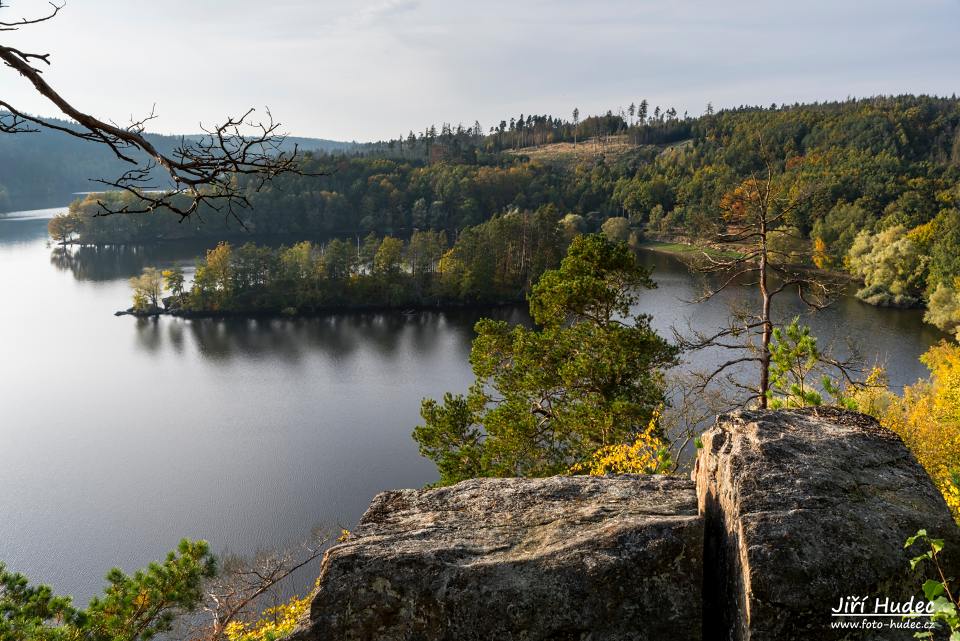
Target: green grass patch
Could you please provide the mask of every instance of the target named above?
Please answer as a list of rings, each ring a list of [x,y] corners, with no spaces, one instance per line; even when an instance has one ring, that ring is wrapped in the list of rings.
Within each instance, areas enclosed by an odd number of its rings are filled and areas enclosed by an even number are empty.
[[[706,246],[700,246],[675,242],[667,242],[651,240],[642,242],[639,246],[640,249],[644,249],[672,254],[689,256],[706,254],[712,257],[720,259],[734,259],[743,256],[740,252],[727,249],[718,249]]]

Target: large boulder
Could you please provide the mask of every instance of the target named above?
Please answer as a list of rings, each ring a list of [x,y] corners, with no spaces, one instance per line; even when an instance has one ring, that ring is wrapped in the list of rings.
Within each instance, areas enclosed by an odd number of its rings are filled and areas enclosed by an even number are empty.
[[[922,571],[910,572],[909,559],[923,550],[904,550],[904,540],[922,528],[947,541],[944,562],[948,576],[960,576],[958,530],[941,495],[899,437],[862,414],[823,409],[798,411],[741,411],[719,417],[715,426],[702,435],[703,446],[693,474],[706,527],[704,613],[704,639],[767,640],[910,639],[914,633],[888,627],[901,617],[867,617],[885,627],[868,631],[839,628],[841,621],[860,621],[860,617],[832,617],[832,611],[845,596],[866,597],[864,612],[874,613],[877,599],[897,602],[921,595]]]
[[[309,622],[292,638],[321,641],[349,640],[552,641],[650,641],[700,639],[703,532],[692,481],[679,477],[632,476],[606,477],[558,477],[542,479],[477,479],[440,489],[388,491],[376,497],[349,540],[330,549],[323,560],[318,590],[313,597]]]

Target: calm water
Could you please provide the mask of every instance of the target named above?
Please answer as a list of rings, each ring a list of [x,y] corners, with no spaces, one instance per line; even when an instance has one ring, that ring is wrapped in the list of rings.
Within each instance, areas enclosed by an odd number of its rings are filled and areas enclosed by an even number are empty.
[[[352,527],[376,491],[422,485],[436,479],[432,464],[420,458],[410,436],[422,397],[465,390],[471,379],[467,358],[476,313],[346,315],[322,319],[271,321],[187,321],[169,318],[147,321],[112,315],[130,300],[126,279],[146,265],[190,264],[203,245],[137,249],[64,250],[48,246],[46,221],[57,209],[15,213],[0,221],[0,558],[13,568],[84,601],[101,588],[101,576],[114,564],[130,571],[160,556],[184,536],[207,538],[217,551],[248,552],[303,538],[314,525]],[[899,386],[925,374],[916,357],[941,335],[921,323],[920,313],[872,309],[851,299],[807,321],[822,338],[850,336],[863,344],[866,357],[890,364],[892,383]],[[696,295],[695,283],[682,265],[665,255],[646,254],[661,288],[643,295],[642,310],[651,313],[659,330],[687,322],[706,328],[718,324],[727,310],[722,300],[696,307],[681,302]],[[501,310],[496,314],[519,322],[525,319],[521,311]]]

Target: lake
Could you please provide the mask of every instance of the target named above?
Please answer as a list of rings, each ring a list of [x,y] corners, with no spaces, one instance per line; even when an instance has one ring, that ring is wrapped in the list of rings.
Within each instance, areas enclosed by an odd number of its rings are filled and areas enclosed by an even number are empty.
[[[314,525],[352,528],[375,493],[384,489],[421,486],[437,479],[432,463],[420,458],[409,433],[418,422],[420,398],[465,390],[472,379],[467,360],[474,321],[486,314],[522,323],[528,319],[522,309],[412,314],[351,314],[299,320],[205,320],[117,318],[112,313],[129,305],[128,279],[147,265],[191,264],[204,243],[122,248],[54,248],[47,243],[46,220],[60,209],[16,212],[0,219],[0,488],[0,560],[37,581],[49,583],[83,603],[102,588],[102,577],[114,564],[131,571],[161,556],[183,536],[210,539],[214,550],[247,553],[303,539]],[[916,358],[944,335],[924,323],[918,310],[880,310],[847,298],[806,320],[823,342],[849,336],[860,344],[867,360],[887,362],[894,387],[910,383],[927,372]],[[640,310],[651,314],[659,331],[688,322],[704,329],[720,324],[726,313],[724,296],[699,307],[682,302],[696,296],[696,281],[675,257],[646,252],[642,259],[654,268],[659,288],[642,294]],[[776,311],[786,316],[803,311],[790,301]],[[717,357],[700,355],[699,365]]]

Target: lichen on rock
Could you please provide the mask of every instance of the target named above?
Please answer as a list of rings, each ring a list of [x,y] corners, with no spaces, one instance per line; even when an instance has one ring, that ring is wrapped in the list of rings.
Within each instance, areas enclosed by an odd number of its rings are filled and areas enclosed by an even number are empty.
[[[704,617],[709,624],[703,638],[759,641],[805,639],[910,639],[913,631],[885,629],[864,634],[832,627],[832,611],[846,596],[866,596],[870,612],[877,597],[895,602],[922,595],[920,574],[909,569],[912,552],[904,549],[904,541],[923,527],[948,542],[944,563],[960,576],[960,537],[943,498],[899,437],[866,415],[834,409],[814,408],[788,411],[740,411],[718,417],[716,425],[702,434],[703,447],[693,473],[706,530]]]
[[[557,477],[541,479],[475,479],[442,489],[388,491],[377,496],[349,540],[330,549],[324,561],[319,590],[315,593],[309,622],[294,638],[306,640],[509,640],[542,641],[700,639],[702,527],[692,481],[680,477],[627,475],[616,477]]]

